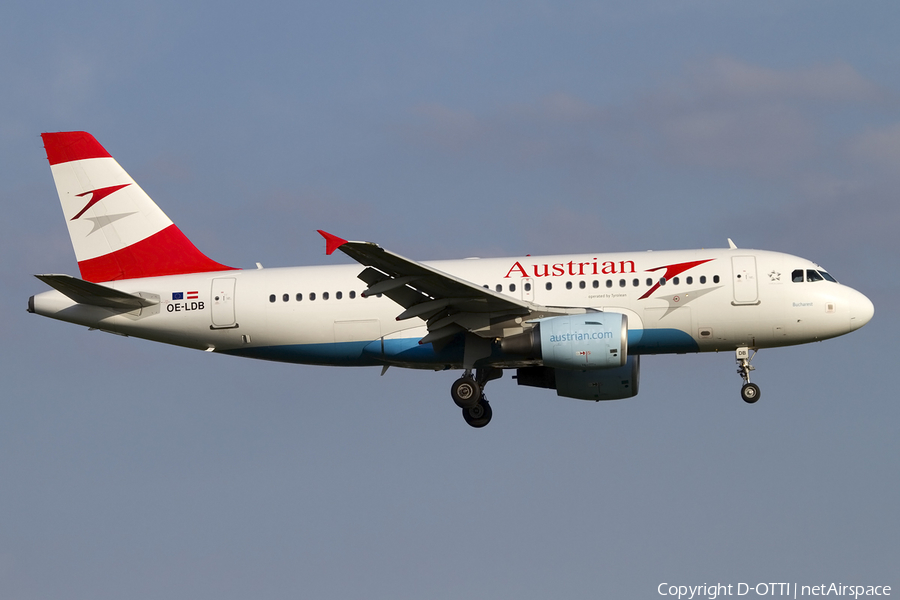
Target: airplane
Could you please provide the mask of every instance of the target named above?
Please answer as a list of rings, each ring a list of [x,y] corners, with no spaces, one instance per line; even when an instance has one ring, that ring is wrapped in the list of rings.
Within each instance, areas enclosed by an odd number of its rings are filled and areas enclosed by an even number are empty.
[[[35,276],[53,289],[28,298],[28,312],[111,333],[240,357],[313,365],[382,367],[382,376],[389,367],[463,371],[451,386],[451,396],[469,426],[483,428],[493,417],[483,390],[510,369],[519,385],[555,390],[558,396],[595,401],[631,398],[638,394],[641,355],[734,351],[744,401],[751,404],[760,399],[760,387],[750,381],[751,359],[759,349],[804,344],[844,335],[867,324],[875,313],[867,296],[836,281],[827,271],[809,260],[778,252],[738,248],[729,238],[729,248],[488,258],[418,262],[369,242],[349,241],[322,230],[328,256],[339,250],[359,263],[283,268],[238,269],[220,264],[199,251],[92,135],[82,131],[41,134],[82,277],[48,273]]]

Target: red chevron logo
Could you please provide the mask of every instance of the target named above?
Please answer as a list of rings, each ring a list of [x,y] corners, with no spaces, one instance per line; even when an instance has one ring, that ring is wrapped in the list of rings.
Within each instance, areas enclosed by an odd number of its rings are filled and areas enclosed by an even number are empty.
[[[91,198],[87,204],[79,213],[74,216],[71,220],[75,220],[82,216],[86,211],[102,199],[119,190],[129,185],[129,183],[106,187],[82,193],[77,195],[79,197],[83,197],[89,194],[92,194]]]
[[[693,261],[662,266],[651,269],[647,269],[648,272],[654,272],[662,269],[666,269],[666,271],[662,278],[667,281],[676,276],[696,266],[709,262],[714,259],[707,259],[705,260]],[[646,293],[638,299],[644,299],[648,297],[661,286],[660,282],[656,282]]]

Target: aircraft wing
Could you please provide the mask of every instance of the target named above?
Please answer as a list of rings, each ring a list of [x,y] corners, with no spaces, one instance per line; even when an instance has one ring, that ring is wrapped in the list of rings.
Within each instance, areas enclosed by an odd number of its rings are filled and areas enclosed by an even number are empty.
[[[520,328],[522,321],[585,310],[549,308],[507,296],[391,252],[373,243],[348,241],[323,231],[318,231],[326,240],[326,251],[328,255],[338,249],[366,267],[358,277],[368,285],[363,295],[384,294],[405,309],[398,315],[397,321],[418,317],[426,321],[429,333],[418,343],[438,342],[465,331],[470,331],[483,337],[503,337],[504,331]]]

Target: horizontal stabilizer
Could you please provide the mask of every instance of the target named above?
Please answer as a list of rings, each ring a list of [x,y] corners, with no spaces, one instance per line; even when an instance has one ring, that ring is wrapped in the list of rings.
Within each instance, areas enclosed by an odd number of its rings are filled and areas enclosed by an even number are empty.
[[[159,302],[156,301],[63,274],[45,274],[34,276],[79,304],[83,304],[102,307],[118,309],[133,310],[154,305]]]

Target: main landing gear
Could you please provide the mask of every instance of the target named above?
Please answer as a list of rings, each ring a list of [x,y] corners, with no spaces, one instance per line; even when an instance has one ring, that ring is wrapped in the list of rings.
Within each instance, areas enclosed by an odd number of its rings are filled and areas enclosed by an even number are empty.
[[[492,417],[492,410],[483,392],[485,386],[489,381],[502,377],[502,369],[489,367],[482,369],[477,369],[473,378],[472,369],[466,369],[463,376],[454,382],[451,387],[451,395],[454,401],[462,410],[463,417],[467,424],[476,428],[484,427],[489,423]]]
[[[753,350],[753,355],[750,355],[750,349],[747,347],[739,347],[736,351],[736,361],[738,365],[737,373],[740,375],[744,383],[741,389],[741,396],[743,400],[749,404],[754,403],[759,400],[761,394],[759,386],[750,382],[750,371],[756,370],[750,363],[757,350]]]

